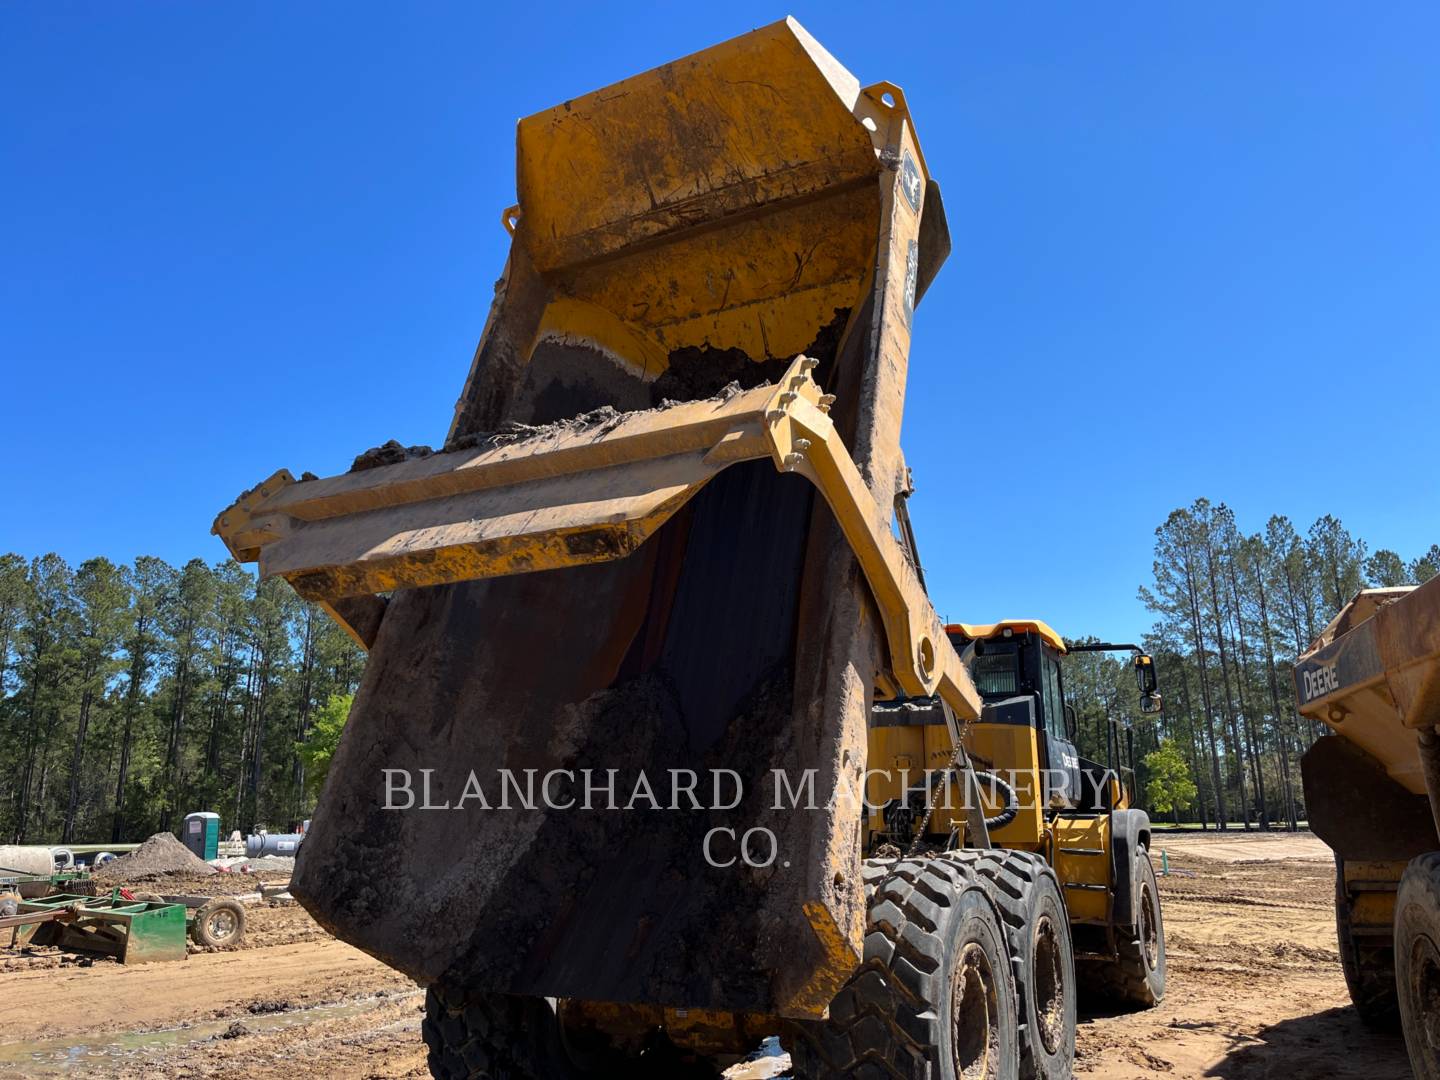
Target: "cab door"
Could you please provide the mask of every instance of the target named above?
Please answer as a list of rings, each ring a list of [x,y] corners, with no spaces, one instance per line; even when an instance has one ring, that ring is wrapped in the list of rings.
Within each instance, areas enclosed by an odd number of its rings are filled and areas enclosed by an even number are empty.
[[[1040,653],[1041,731],[1045,754],[1045,805],[1050,808],[1070,808],[1079,804],[1081,793],[1080,761],[1077,748],[1066,730],[1063,691],[1058,657],[1051,648],[1041,646]]]

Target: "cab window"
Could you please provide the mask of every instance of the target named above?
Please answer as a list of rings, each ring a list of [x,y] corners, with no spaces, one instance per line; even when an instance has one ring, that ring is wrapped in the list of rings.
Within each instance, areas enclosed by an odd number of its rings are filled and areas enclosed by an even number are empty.
[[[1018,658],[1015,652],[1007,650],[1002,652],[993,652],[975,656],[972,663],[972,678],[979,693],[984,697],[999,696],[1014,696],[1018,691]]]
[[[1066,739],[1063,711],[1063,703],[1058,662],[1050,655],[1042,655],[1042,674],[1043,709],[1045,717],[1045,728],[1050,736],[1059,739]]]

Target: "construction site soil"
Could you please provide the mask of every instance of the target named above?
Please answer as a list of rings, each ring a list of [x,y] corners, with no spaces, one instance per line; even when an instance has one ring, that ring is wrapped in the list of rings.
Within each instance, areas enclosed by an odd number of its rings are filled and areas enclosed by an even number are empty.
[[[191,953],[184,962],[124,968],[110,961],[87,962],[46,950],[17,954],[0,951],[0,1076],[200,1077],[215,1078],[425,1077],[425,1053],[419,1030],[424,995],[406,978],[328,935],[297,906],[251,903],[244,949]],[[1163,834],[1155,850],[1165,852],[1171,873],[1160,878],[1168,942],[1169,991],[1159,1008],[1133,1013],[1081,1010],[1076,1075],[1087,1080],[1217,1077],[1227,1080],[1360,1080],[1399,1080],[1410,1075],[1401,1037],[1367,1031],[1349,1006],[1335,948],[1332,908],[1333,867],[1328,850],[1309,834]],[[202,878],[167,877],[150,886],[160,891],[248,892],[272,875],[218,874]],[[783,1056],[733,1069],[731,1079],[785,1076]]]

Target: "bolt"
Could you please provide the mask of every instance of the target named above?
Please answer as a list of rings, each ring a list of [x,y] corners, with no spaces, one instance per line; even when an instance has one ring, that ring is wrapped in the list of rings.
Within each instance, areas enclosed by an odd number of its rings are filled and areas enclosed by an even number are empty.
[[[801,358],[801,370],[805,372],[811,371],[818,367],[819,363],[817,359],[806,357]]]
[[[797,399],[798,395],[792,391],[786,391],[780,395],[779,400],[782,406],[790,404]]]
[[[794,450],[802,452],[807,451],[811,445],[810,439],[798,438],[793,441]]]

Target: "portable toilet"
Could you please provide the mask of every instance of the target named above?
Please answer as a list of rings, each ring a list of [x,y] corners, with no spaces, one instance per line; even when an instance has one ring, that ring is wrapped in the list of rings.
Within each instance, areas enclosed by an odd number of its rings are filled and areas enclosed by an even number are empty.
[[[219,837],[220,819],[218,814],[213,812],[196,812],[186,815],[183,825],[183,843],[189,850],[200,858],[208,861],[217,858]]]

